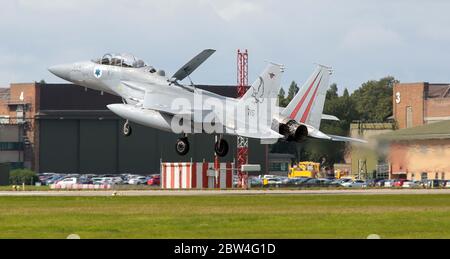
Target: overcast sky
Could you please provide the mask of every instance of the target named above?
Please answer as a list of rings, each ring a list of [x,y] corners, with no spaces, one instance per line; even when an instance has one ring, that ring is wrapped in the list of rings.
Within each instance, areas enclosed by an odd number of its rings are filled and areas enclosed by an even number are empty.
[[[6,86],[11,82],[29,82],[44,79],[48,82],[62,82],[45,70],[51,65],[90,59],[101,56],[107,52],[131,52],[156,67],[165,70],[171,74],[202,49],[213,48],[218,52],[192,76],[195,83],[236,84],[236,52],[238,48],[250,49],[250,81],[252,82],[265,65],[266,60],[285,64],[287,68],[283,84],[287,86],[293,80],[303,83],[313,70],[315,62],[333,66],[336,70],[332,81],[337,83],[341,91],[345,87],[353,90],[366,81],[392,75],[403,82],[422,81],[450,83],[450,1],[442,0],[338,0],[132,0],[1,0],[0,8],[0,86]]]

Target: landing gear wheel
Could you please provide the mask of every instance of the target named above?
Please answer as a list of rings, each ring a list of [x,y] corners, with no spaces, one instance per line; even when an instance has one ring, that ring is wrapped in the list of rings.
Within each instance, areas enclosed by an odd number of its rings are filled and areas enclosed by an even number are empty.
[[[181,138],[177,140],[176,145],[176,151],[180,156],[184,156],[189,153],[190,146],[189,142],[187,138]]]
[[[224,157],[228,154],[229,148],[229,146],[226,140],[222,139],[220,139],[215,145],[215,150],[216,154],[220,157]]]
[[[127,137],[131,136],[132,134],[132,129],[128,121],[124,124],[123,129],[123,135]]]

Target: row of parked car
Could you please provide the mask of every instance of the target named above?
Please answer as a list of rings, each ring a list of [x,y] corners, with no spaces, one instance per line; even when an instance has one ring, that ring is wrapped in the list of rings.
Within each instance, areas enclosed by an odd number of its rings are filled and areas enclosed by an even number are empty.
[[[39,176],[39,180],[42,185],[50,185],[55,184],[62,185],[85,184],[104,185],[108,184],[113,185],[143,185],[160,186],[160,175],[155,174],[147,176],[126,174],[120,175],[110,175],[74,174],[65,174],[45,173],[40,175]]]
[[[355,188],[366,188],[370,187],[389,188],[450,188],[450,181],[444,180],[432,180],[414,181],[402,179],[394,180],[379,179],[367,180],[356,180],[349,178],[338,179],[320,178],[293,178],[281,177],[266,175],[267,176],[254,177],[249,179],[249,184],[253,187],[301,187],[299,188],[308,187],[332,187]]]

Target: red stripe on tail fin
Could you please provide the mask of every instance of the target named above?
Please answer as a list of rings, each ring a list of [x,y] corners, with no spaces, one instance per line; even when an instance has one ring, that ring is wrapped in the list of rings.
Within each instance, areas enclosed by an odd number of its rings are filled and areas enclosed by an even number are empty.
[[[306,99],[314,85],[317,79],[320,74],[320,72],[319,72],[314,80],[303,97],[302,98],[300,102],[299,102],[294,110],[291,115],[290,118],[295,120],[296,116],[297,118],[298,113],[303,105]]]
[[[304,113],[301,119],[301,122],[304,123],[305,123],[310,113],[312,106],[313,103],[317,95],[318,90],[320,86],[323,76],[320,79],[318,84],[308,105],[307,108]]]

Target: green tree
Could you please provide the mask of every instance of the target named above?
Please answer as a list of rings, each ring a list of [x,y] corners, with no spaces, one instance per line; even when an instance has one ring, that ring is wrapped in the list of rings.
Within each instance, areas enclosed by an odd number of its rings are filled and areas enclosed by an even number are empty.
[[[336,83],[332,84],[327,92],[326,97],[327,100],[331,100],[339,97],[338,94],[338,88]]]
[[[392,105],[393,87],[394,83],[398,82],[393,77],[389,76],[381,79],[378,81],[373,80],[365,83],[357,90],[353,93],[351,97],[355,103],[355,107],[358,112],[360,116],[360,120],[367,121],[383,121],[392,114],[393,110]]]
[[[282,88],[281,88],[279,93],[278,96],[279,106],[282,107],[286,107],[286,103],[285,90]]]
[[[10,172],[10,184],[15,185],[19,185],[23,184],[27,185],[31,185],[37,182],[38,178],[35,172],[28,169],[17,169]]]
[[[290,103],[298,92],[299,90],[299,88],[296,82],[294,81],[293,80],[290,86],[288,91],[288,95],[286,99],[286,105]]]

